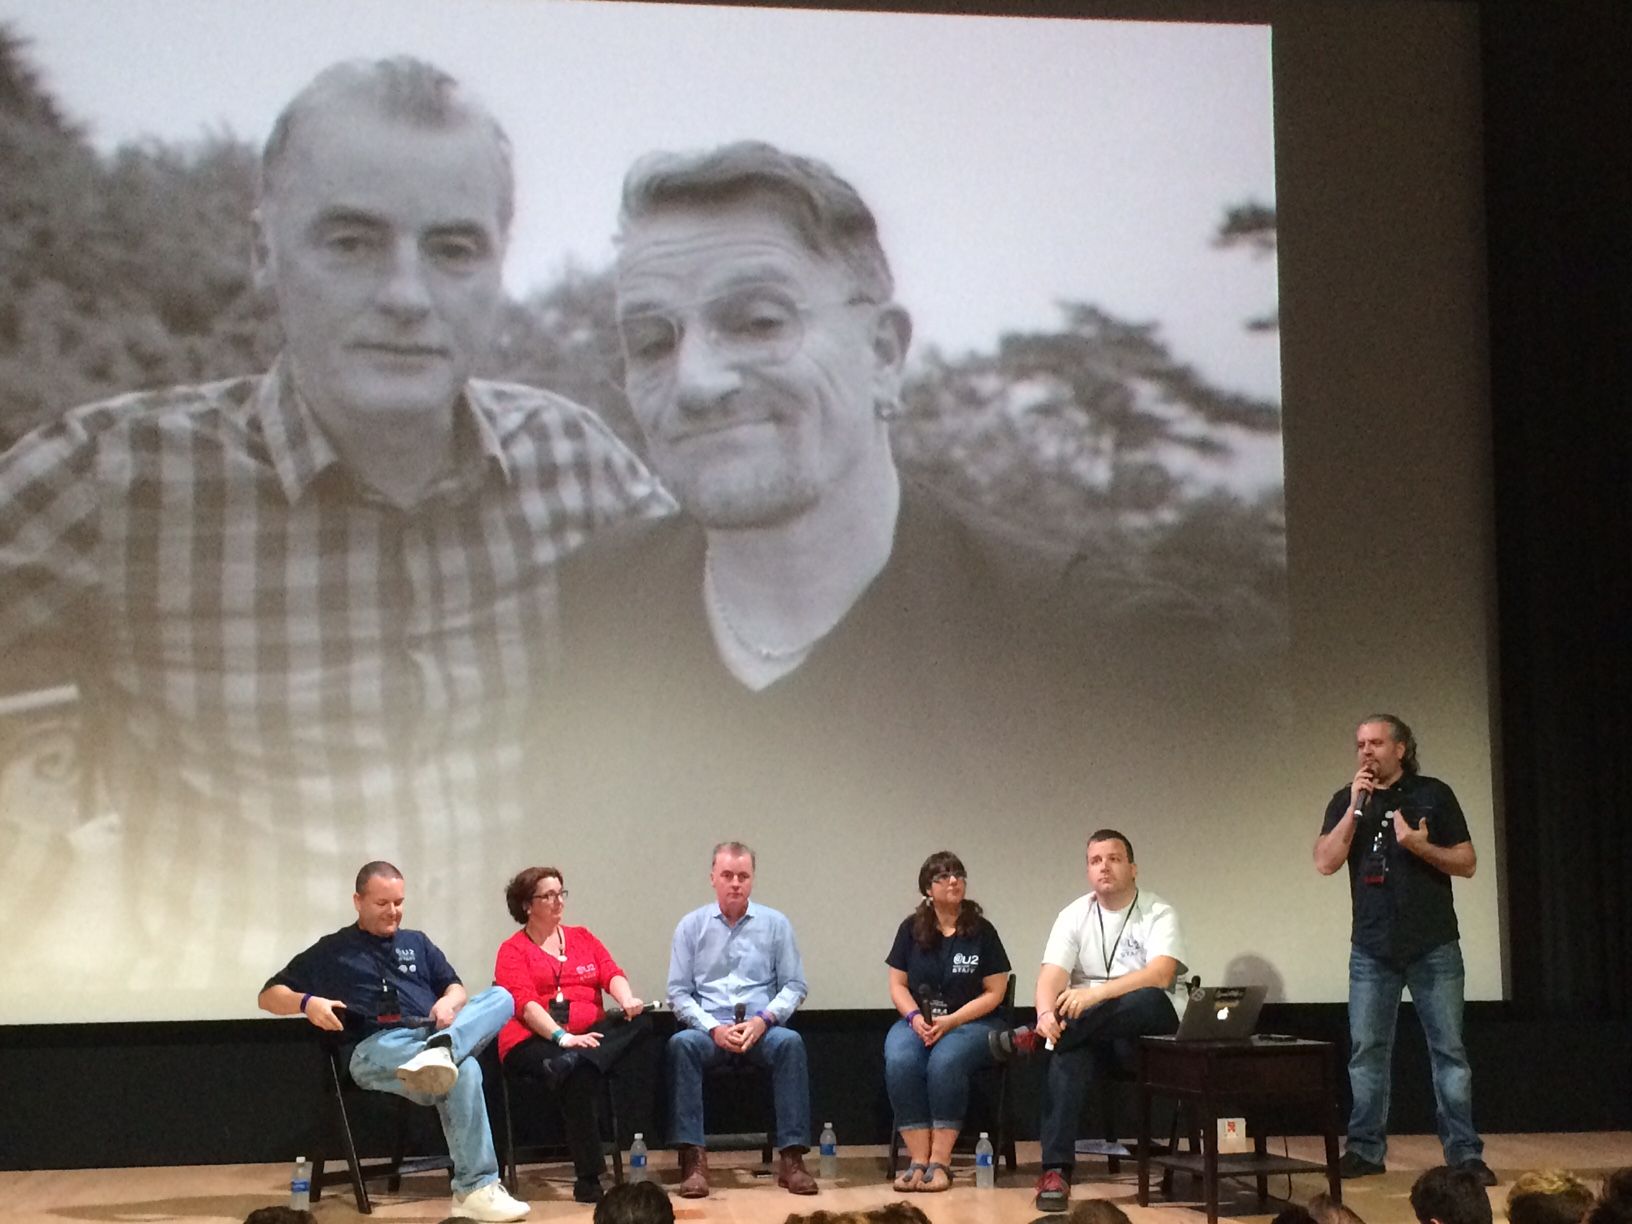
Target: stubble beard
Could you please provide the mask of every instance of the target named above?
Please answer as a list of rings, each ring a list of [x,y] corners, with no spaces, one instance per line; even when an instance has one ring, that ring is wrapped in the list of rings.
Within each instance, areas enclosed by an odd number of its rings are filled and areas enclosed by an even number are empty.
[[[815,478],[792,458],[780,454],[770,457],[683,469],[664,475],[664,482],[683,510],[707,528],[727,530],[783,526],[817,507],[823,490]]]

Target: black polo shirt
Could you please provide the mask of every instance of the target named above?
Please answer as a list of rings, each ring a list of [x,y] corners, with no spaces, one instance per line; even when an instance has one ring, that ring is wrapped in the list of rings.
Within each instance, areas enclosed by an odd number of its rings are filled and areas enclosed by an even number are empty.
[[[974,935],[936,936],[935,946],[925,950],[912,937],[912,919],[910,915],[900,926],[886,962],[890,967],[906,973],[910,991],[917,1000],[923,987],[929,986],[947,1003],[949,1011],[956,1011],[981,994],[985,976],[1010,972],[1011,966],[995,927],[982,917]]]
[[[1400,968],[1441,945],[1458,938],[1459,932],[1453,905],[1451,877],[1396,843],[1391,813],[1398,809],[1414,830],[1426,817],[1430,844],[1448,848],[1471,840],[1464,815],[1451,788],[1440,780],[1424,776],[1402,775],[1391,788],[1375,790],[1357,827],[1347,856],[1353,911],[1352,943],[1363,951]],[[1350,789],[1347,785],[1337,791],[1326,808],[1322,835],[1334,828],[1349,805]],[[1365,862],[1378,838],[1386,867],[1382,884],[1365,883]]]
[[[401,928],[391,937],[375,937],[354,924],[325,936],[297,955],[262,987],[281,984],[294,991],[342,1000],[346,1005],[345,1023],[349,1032],[370,1033],[382,1027],[375,1018],[380,1012],[383,980],[394,983],[403,1020],[428,1016],[432,1006],[459,979],[440,950],[420,931]]]

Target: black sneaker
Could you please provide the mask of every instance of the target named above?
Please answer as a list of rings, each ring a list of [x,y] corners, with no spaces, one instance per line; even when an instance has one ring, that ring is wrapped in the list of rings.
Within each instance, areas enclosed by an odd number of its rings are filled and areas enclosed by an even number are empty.
[[[1385,1164],[1368,1160],[1353,1151],[1346,1151],[1339,1162],[1338,1169],[1340,1178],[1346,1180],[1386,1173]]]
[[[575,1202],[587,1204],[596,1204],[602,1201],[603,1195],[602,1185],[598,1177],[590,1178],[575,1178],[573,1189],[573,1198]]]
[[[1470,1173],[1479,1179],[1481,1185],[1491,1187],[1498,1184],[1498,1177],[1482,1159],[1476,1158],[1463,1161],[1454,1166],[1456,1169]]]

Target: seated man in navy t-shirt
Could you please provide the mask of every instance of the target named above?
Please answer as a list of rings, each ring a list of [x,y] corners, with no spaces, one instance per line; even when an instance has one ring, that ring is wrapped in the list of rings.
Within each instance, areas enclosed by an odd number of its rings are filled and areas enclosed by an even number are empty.
[[[500,1183],[476,1055],[514,1014],[514,1000],[508,991],[493,986],[471,998],[443,954],[422,932],[401,928],[405,886],[401,872],[388,862],[374,860],[359,870],[353,899],[358,921],[320,939],[267,981],[258,998],[260,1008],[277,1015],[304,1014],[311,1024],[330,1032],[348,1031],[361,1037],[348,1062],[352,1078],[362,1088],[395,1093],[437,1108],[452,1160],[455,1213],[480,1221],[514,1221],[527,1216],[529,1207],[511,1197]]]

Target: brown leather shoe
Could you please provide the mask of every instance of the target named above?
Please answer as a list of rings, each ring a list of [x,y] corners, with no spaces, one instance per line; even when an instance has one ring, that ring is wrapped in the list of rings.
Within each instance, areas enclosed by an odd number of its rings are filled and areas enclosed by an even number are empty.
[[[777,1181],[779,1185],[796,1195],[813,1195],[819,1193],[816,1181],[804,1166],[802,1158],[802,1149],[789,1147],[780,1153],[780,1167]]]
[[[709,1195],[707,1156],[705,1148],[693,1145],[683,1145],[678,1148],[681,1176],[678,1192],[682,1198],[703,1198]]]

